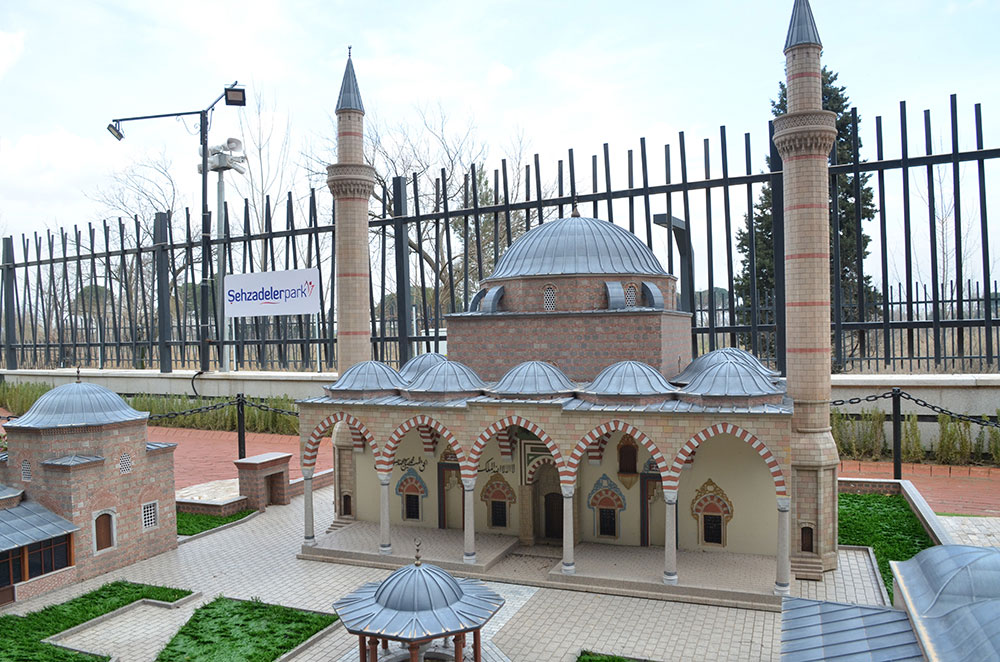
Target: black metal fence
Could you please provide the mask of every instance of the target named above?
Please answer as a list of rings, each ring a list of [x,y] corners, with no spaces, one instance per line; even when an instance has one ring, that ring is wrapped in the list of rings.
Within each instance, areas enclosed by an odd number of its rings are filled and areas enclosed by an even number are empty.
[[[679,280],[680,308],[692,312],[692,347],[695,354],[729,344],[745,347],[780,369],[784,363],[783,259],[767,265],[756,254],[755,225],[748,222],[766,186],[776,201],[782,197],[781,159],[768,138],[768,166],[761,170],[748,132],[740,149],[731,149],[723,126],[717,142],[701,141],[702,178],[695,179],[685,134],[654,153],[642,138],[614,170],[609,146],[579,164],[573,153],[543,171],[538,154],[530,164],[501,165],[490,174],[475,166],[459,181],[442,171],[394,178],[391,189],[380,190],[370,223],[371,286],[369,299],[374,357],[397,365],[416,352],[446,350],[446,314],[464,309],[510,243],[533,226],[568,214],[575,201],[582,212],[623,226],[643,240]],[[240,211],[227,210],[221,236],[212,239],[208,256],[190,217],[120,220],[3,240],[3,347],[6,368],[75,366],[172,369],[219,365],[223,350],[232,354],[235,369],[304,371],[334,368],[336,361],[334,218],[328,201],[314,190],[304,197],[266,203],[258,226],[245,200]],[[957,100],[951,97],[950,150],[934,154],[930,112],[923,114],[923,156],[910,155],[906,103],[900,103],[899,129],[889,141],[880,116],[875,119],[875,159],[864,158],[857,112],[851,117],[851,162],[831,165],[833,369],[839,371],[932,370],[993,370],[996,366],[998,295],[991,273],[987,177],[997,166],[1000,149],[985,149],[981,107],[974,106],[974,147],[960,148]],[[228,274],[313,267],[321,273],[321,316],[235,319],[224,343],[213,294],[205,311],[198,295],[201,260],[209,258],[212,283],[221,250]],[[783,215],[780,203],[770,210],[774,255],[782,255]],[[872,186],[876,218],[865,221],[861,201],[865,186]],[[853,251],[842,250],[842,236],[858,242]],[[885,156],[888,143],[898,144],[899,158]],[[742,229],[747,252],[741,254],[737,233]],[[839,208],[846,200],[854,214]]]

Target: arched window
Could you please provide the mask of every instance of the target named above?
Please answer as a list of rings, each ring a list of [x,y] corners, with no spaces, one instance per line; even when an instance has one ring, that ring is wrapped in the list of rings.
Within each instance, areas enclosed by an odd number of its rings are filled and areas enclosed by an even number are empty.
[[[516,496],[513,489],[501,474],[497,473],[492,475],[482,489],[480,498],[488,507],[489,523],[490,528],[506,528],[509,523],[509,505],[516,503]]]
[[[351,495],[345,493],[342,497],[342,509],[341,516],[352,516],[352,502]]]
[[[638,450],[636,441],[629,435],[623,436],[618,445],[618,474],[637,474],[637,454]]]
[[[110,548],[114,546],[114,540],[113,519],[111,513],[103,513],[96,518],[94,526],[95,536],[95,550],[99,551]]]
[[[402,519],[407,520],[422,520],[422,501],[428,494],[427,486],[414,469],[410,468],[403,475],[396,486],[395,493],[402,498]]]
[[[546,285],[543,290],[543,307],[545,312],[552,312],[556,310],[556,290],[554,286],[550,285]]]
[[[801,530],[801,551],[810,553],[814,551],[813,546],[813,535],[814,531],[812,526],[804,526]]]
[[[120,474],[126,474],[131,473],[133,466],[132,459],[129,453],[124,453],[120,456],[119,467]]]
[[[733,508],[732,503],[721,488],[709,479],[697,491],[691,505],[691,515],[698,521],[699,539],[699,544],[726,546],[726,526],[733,516]]]
[[[595,484],[591,492],[588,496],[587,505],[594,512],[595,520],[595,534],[602,537],[619,537],[619,511],[624,510],[626,506],[624,496],[617,484],[615,484],[605,473]]]
[[[638,296],[638,289],[635,284],[630,283],[626,285],[624,291],[625,307],[633,307],[637,306]]]

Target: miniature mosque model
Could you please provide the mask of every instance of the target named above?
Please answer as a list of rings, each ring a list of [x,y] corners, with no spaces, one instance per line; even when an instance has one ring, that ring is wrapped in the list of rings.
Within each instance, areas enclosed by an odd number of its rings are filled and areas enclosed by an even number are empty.
[[[726,347],[692,359],[691,314],[677,310],[676,280],[641,240],[615,224],[577,214],[538,225],[513,242],[465,311],[448,316],[448,357],[423,353],[397,370],[371,359],[368,307],[367,207],[375,176],[361,154],[364,110],[350,57],[338,101],[338,163],[329,167],[328,183],[335,199],[337,224],[339,378],[324,395],[299,401],[305,500],[305,553],[315,544],[311,478],[324,438],[332,433],[337,520],[378,523],[377,553],[392,555],[391,527],[463,530],[462,549],[454,548],[453,559],[477,563],[477,534],[498,534],[525,545],[562,544],[561,573],[575,574],[574,547],[582,541],[620,547],[663,546],[663,583],[676,585],[685,568],[678,566],[678,550],[774,556],[776,594],[788,594],[791,579],[819,579],[837,564],[837,452],[829,427],[830,358],[827,157],[835,136],[834,114],[821,109],[820,41],[807,3],[796,2],[786,44],[789,113],[776,119],[774,140],[785,162],[787,321],[787,378],[781,378],[745,351]]]

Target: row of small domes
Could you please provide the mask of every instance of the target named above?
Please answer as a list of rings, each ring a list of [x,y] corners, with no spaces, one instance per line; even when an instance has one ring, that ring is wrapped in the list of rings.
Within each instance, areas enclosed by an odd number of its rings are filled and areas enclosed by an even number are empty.
[[[325,387],[330,393],[399,391],[417,394],[468,393],[485,392],[498,396],[569,396],[575,393],[612,396],[646,396],[667,395],[681,390],[690,395],[739,397],[772,396],[784,393],[784,387],[777,378],[778,374],[762,365],[753,355],[735,348],[723,348],[698,357],[681,373],[669,381],[651,366],[637,361],[622,361],[607,367],[588,385],[575,384],[557,367],[541,361],[524,362],[511,369],[496,384],[488,384],[467,366],[435,353],[422,354],[407,362],[399,372],[383,363],[372,361],[359,363],[347,370],[336,383]]]

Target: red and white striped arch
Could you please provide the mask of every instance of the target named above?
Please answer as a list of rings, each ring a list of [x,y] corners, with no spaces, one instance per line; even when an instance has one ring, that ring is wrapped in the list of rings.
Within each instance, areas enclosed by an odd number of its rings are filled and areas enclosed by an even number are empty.
[[[459,461],[463,478],[476,478],[476,470],[474,465],[470,473],[467,466],[468,464],[464,450],[450,431],[441,423],[426,415],[418,415],[400,424],[390,435],[380,455],[376,460],[376,470],[380,473],[386,473],[391,472],[396,452],[403,437],[411,430],[425,428],[433,430],[445,440],[454,451]],[[423,444],[423,435],[421,435]]]
[[[468,461],[473,471],[478,470],[478,463],[487,442],[492,438],[512,426],[522,427],[533,434],[546,445],[553,457],[553,464],[559,472],[561,484],[573,484],[575,474],[568,471],[558,446],[544,430],[532,422],[517,415],[507,417],[496,422],[489,426],[478,436],[471,449]]]
[[[362,422],[350,414],[342,411],[329,416],[321,421],[311,433],[302,452],[301,465],[303,474],[311,476],[314,469],[320,443],[325,433],[336,424],[342,422],[346,423],[350,429],[355,450],[363,451],[366,444],[370,447],[377,461],[379,450],[372,434]]]
[[[634,426],[618,419],[613,419],[598,426],[585,435],[576,445],[569,459],[569,467],[575,477],[580,462],[589,447],[606,445],[611,433],[615,431],[620,431],[632,437],[650,453],[658,468],[663,481],[664,489],[666,489],[669,468],[664,457],[659,449],[647,435]]]
[[[525,482],[529,485],[533,484],[536,472],[543,465],[551,465],[558,470],[555,460],[550,456],[542,456],[533,460],[526,470]]]
[[[680,473],[684,464],[692,453],[705,441],[717,435],[724,434],[732,435],[749,444],[763,459],[769,471],[775,487],[776,496],[781,497],[788,496],[786,481],[777,459],[760,439],[751,433],[736,425],[725,423],[719,423],[706,428],[689,439],[679,451],[664,479],[664,490],[677,491]]]

